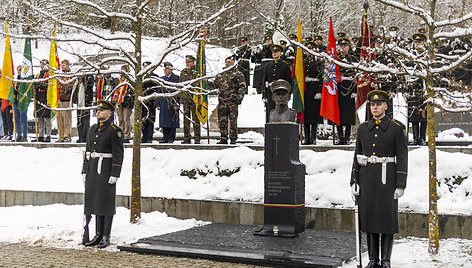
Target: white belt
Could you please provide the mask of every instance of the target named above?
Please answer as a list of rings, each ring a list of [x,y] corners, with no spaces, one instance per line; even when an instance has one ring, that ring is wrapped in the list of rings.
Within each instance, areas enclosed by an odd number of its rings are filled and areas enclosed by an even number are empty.
[[[366,166],[368,162],[369,163],[376,164],[382,164],[382,175],[381,179],[383,184],[386,185],[386,181],[387,163],[395,163],[395,157],[384,157],[372,156],[368,157],[364,155],[357,155],[357,157],[358,163],[362,166]]]
[[[264,58],[263,57],[262,62],[269,61],[273,61],[273,58]]]
[[[341,80],[352,81],[355,79],[352,77],[346,77],[342,76],[341,79]]]
[[[98,158],[97,173],[100,174],[101,174],[101,169],[103,158],[112,158],[112,154],[110,153],[104,153],[90,152],[86,152],[86,158],[87,160]]]
[[[317,82],[321,80],[318,78],[305,77],[305,82]]]

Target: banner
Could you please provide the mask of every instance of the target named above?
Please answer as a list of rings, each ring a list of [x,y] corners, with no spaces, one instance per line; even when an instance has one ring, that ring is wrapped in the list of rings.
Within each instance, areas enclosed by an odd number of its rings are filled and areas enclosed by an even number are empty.
[[[32,52],[31,51],[31,41],[28,36],[25,40],[22,68],[21,75],[21,80],[32,80],[33,78]],[[33,96],[34,86],[33,88],[33,83],[20,83],[19,89],[18,100],[18,109],[23,112],[26,112]],[[29,34],[29,26],[26,33]]]
[[[305,73],[303,63],[303,52],[301,48],[297,46],[296,56],[294,60],[292,76],[294,78],[293,97],[292,108],[296,111],[298,120],[299,118],[302,124],[304,122],[304,96],[306,88],[305,79]],[[298,42],[302,44],[302,37],[301,24],[300,19],[298,19]]]
[[[199,120],[201,124],[205,124],[208,119],[208,96],[205,92],[204,94],[194,94],[193,99],[196,105],[196,113]],[[201,30],[202,38],[199,42],[197,53],[197,59],[196,63],[197,63],[196,69],[198,77],[202,77],[206,76],[206,68],[205,47],[206,43],[205,38],[205,31]],[[207,83],[204,79],[197,83],[200,88],[197,92],[202,93],[207,87]]]
[[[49,60],[49,66],[50,64],[49,72],[49,76],[54,76],[57,70],[58,72],[59,69],[59,65],[60,67],[57,49],[57,43],[54,39],[51,44]],[[47,93],[48,104],[50,107],[57,108],[58,96],[58,83],[57,79],[50,79],[48,82],[48,95]],[[56,36],[56,25],[54,25],[54,28],[52,37],[55,38]]]
[[[9,35],[6,35],[5,51],[4,52],[3,65],[1,70],[0,87],[0,99],[7,100],[12,89],[13,84],[10,79],[13,79],[14,73],[14,69],[13,65],[11,48],[10,39]],[[8,27],[6,19],[5,22],[5,33],[8,34]],[[5,101],[1,103],[7,104]]]

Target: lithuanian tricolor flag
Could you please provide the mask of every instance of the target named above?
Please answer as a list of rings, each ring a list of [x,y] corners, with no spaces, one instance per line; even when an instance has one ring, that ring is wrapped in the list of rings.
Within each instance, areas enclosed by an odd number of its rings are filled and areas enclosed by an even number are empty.
[[[13,84],[11,80],[14,75],[14,69],[13,65],[10,38],[7,34],[6,38],[5,48],[3,62],[3,66],[1,71],[0,86],[0,99],[7,100],[12,89]],[[8,27],[6,19],[5,22],[5,33],[8,34]]]
[[[294,81],[293,94],[293,99],[292,108],[297,112],[297,116],[303,124],[304,122],[304,94],[306,86],[305,83],[305,73],[303,63],[303,52],[301,48],[297,46],[296,56],[294,60],[292,75]],[[302,37],[301,24],[300,19],[298,19],[298,42],[302,44]]]

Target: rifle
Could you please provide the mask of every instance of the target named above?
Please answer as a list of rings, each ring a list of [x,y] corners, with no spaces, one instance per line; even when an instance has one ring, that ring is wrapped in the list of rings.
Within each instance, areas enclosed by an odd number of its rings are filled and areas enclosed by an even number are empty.
[[[361,250],[361,245],[362,239],[360,230],[359,213],[359,205],[356,197],[355,206],[355,211],[354,209],[355,216],[355,220],[356,240],[356,256],[357,268],[362,268],[362,260],[361,256],[362,254]]]
[[[84,232],[83,234],[82,245],[84,245],[90,241],[89,236],[89,224],[91,220],[91,215],[84,215],[85,219]]]

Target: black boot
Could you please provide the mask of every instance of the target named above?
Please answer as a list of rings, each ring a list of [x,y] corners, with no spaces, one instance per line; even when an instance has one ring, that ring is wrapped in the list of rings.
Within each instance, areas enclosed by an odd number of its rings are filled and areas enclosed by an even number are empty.
[[[98,245],[101,241],[103,236],[103,232],[104,220],[105,216],[95,216],[96,224],[96,234],[92,240],[90,242],[86,243],[85,242],[85,246],[91,246]]]
[[[312,124],[311,135],[311,144],[316,145],[317,134],[317,130],[318,124],[314,124],[313,126]]]
[[[415,123],[417,122],[413,123],[412,122],[413,137],[413,141],[412,145],[419,145],[420,141],[419,132],[419,123]]]
[[[304,136],[305,134],[304,140],[302,144],[304,145],[308,145],[312,144],[310,132],[311,132],[311,125],[307,124],[304,124]]]
[[[98,246],[98,248],[106,248],[110,243],[110,237],[113,219],[113,215],[109,216],[104,216],[103,232],[103,236]]]
[[[369,262],[366,268],[380,268],[379,249],[379,234],[375,233],[367,233],[367,242],[368,248]]]
[[[346,125],[345,128],[344,143],[343,141],[344,145],[349,145],[350,143],[351,129],[351,125]]]
[[[419,128],[419,145],[421,146],[425,146],[427,145],[426,140],[426,132],[427,126],[426,122],[422,122],[419,124],[421,124]]]
[[[342,125],[338,126],[335,127],[337,127],[338,137],[338,143],[337,141],[336,145],[343,145],[344,143],[344,133]]]
[[[381,268],[389,268],[391,267],[390,262],[391,264],[391,252],[392,254],[394,235],[392,234],[382,234],[381,237],[381,258],[382,256],[381,264]]]
[[[48,135],[44,141],[45,142],[51,142],[51,137],[49,136]]]
[[[216,143],[219,144],[228,144],[228,140],[226,139],[220,139],[220,141]]]

